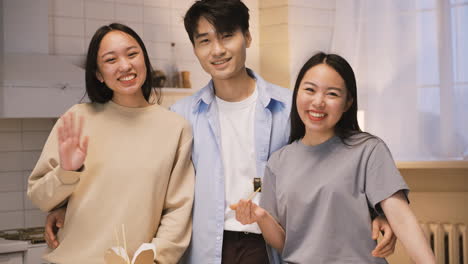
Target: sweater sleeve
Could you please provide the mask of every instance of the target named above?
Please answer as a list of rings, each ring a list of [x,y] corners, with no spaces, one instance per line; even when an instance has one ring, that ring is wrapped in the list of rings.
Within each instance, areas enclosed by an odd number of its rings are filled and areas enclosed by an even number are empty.
[[[50,211],[67,199],[77,186],[82,172],[65,171],[60,167],[59,162],[57,130],[60,119],[53,128],[46,142],[40,157],[28,180],[28,184],[27,195],[32,202],[43,211]]]
[[[163,212],[158,230],[153,241],[156,245],[157,252],[156,257],[156,263],[177,263],[182,256],[189,244],[191,238],[192,226],[192,209],[194,194],[194,168],[191,160],[192,142],[192,135],[190,126],[187,122],[181,136],[179,147],[176,154],[168,186]]]

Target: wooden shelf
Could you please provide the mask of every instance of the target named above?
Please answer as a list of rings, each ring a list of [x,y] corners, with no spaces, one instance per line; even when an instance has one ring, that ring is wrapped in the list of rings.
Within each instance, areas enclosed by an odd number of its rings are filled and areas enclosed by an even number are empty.
[[[451,161],[404,161],[396,162],[398,168],[401,169],[468,169],[468,160],[453,160]]]

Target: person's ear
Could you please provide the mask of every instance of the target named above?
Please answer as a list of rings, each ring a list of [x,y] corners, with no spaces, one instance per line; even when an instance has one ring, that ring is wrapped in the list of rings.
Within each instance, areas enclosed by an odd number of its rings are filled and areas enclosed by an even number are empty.
[[[96,71],[96,77],[102,84],[104,81],[104,80],[100,72],[98,71]]]
[[[251,44],[252,40],[252,38],[249,30],[247,30],[244,34],[244,35],[246,42],[246,48],[249,48]]]

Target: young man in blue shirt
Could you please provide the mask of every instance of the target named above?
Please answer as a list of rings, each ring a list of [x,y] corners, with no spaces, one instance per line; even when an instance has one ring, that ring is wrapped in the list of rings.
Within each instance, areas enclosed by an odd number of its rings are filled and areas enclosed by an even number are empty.
[[[252,41],[249,29],[249,10],[240,0],[201,0],[195,2],[186,13],[184,20],[185,27],[193,46],[194,52],[204,70],[213,78],[206,86],[192,96],[182,99],[170,108],[185,117],[192,125],[194,141],[192,158],[196,172],[195,195],[193,210],[193,230],[191,243],[182,262],[194,264],[207,263],[237,263],[248,264],[268,263],[268,250],[273,263],[280,263],[279,256],[267,246],[257,225],[241,225],[235,218],[235,212],[230,209],[229,205],[249,196],[254,190],[253,178],[262,178],[267,161],[272,153],[287,144],[289,137],[289,117],[291,106],[292,91],[264,81],[257,73],[245,67],[246,51]],[[373,253],[379,256],[385,256],[394,252],[395,238],[386,220],[373,221],[373,235],[378,236],[378,230],[385,230],[386,235]],[[48,231],[46,235],[50,246],[58,245],[52,232]],[[48,217],[47,229],[51,230],[56,218],[53,214]],[[252,198],[257,203],[261,196],[261,192]]]
[[[192,124],[194,139],[192,158],[196,172],[195,195],[193,213],[193,230],[191,244],[186,253],[186,261],[193,264],[204,263],[268,263],[267,249],[258,225],[242,225],[235,219],[235,212],[230,209],[229,205],[249,196],[254,190],[253,178],[262,178],[267,160],[272,153],[287,144],[289,137],[289,117],[291,105],[291,91],[267,82],[254,72],[246,67],[246,50],[250,45],[252,40],[249,30],[249,10],[241,1],[231,0],[201,0],[195,2],[186,13],[184,20],[185,27],[193,46],[194,52],[204,70],[213,78],[207,85],[194,95],[181,100],[170,108],[182,115]],[[277,254],[271,254],[273,262],[279,262]],[[262,193],[258,193],[253,199],[258,202]]]

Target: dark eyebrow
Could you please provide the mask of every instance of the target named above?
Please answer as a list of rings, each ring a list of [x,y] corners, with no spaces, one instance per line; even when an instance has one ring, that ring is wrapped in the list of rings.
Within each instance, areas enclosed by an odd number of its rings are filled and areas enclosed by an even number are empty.
[[[101,57],[102,58],[107,55],[109,54],[113,54],[116,52],[112,51],[109,51],[109,52],[102,54]],[[132,46],[131,46],[127,48],[127,51],[134,48],[138,48],[138,46],[134,46],[136,45]]]
[[[208,33],[196,33],[195,35],[195,39],[196,39],[208,36]]]
[[[335,90],[341,92],[344,90],[342,88],[332,87],[328,87],[327,90]]]
[[[340,91],[340,93],[343,89],[342,88],[334,87],[328,87],[327,90],[333,90]],[[309,81],[305,81],[304,84],[308,84],[313,86],[315,87],[319,87],[314,83]]]

